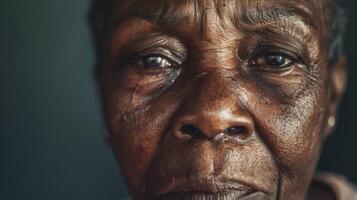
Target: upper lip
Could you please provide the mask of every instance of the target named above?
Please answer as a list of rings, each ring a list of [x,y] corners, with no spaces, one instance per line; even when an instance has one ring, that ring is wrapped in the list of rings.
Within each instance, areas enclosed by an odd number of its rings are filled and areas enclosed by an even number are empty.
[[[171,184],[167,185],[163,188],[159,192],[158,196],[163,196],[168,195],[174,193],[186,192],[187,193],[227,193],[235,191],[235,192],[239,192],[243,195],[248,195],[259,191],[264,192],[262,189],[255,185],[244,182],[244,181],[232,179],[214,178],[205,177],[203,178],[196,178],[180,179]]]

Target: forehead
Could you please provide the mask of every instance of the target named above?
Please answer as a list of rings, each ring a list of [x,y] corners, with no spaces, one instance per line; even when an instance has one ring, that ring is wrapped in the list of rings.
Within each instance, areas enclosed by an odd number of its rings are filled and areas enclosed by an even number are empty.
[[[304,19],[309,24],[316,24],[323,18],[325,13],[327,0],[129,0],[131,1],[123,0],[111,0],[115,3],[113,7],[116,15],[119,17],[126,17],[131,15],[138,16],[142,16],[154,18],[164,17],[169,18],[180,16],[181,20],[187,18],[186,20],[193,21],[193,19],[198,19],[203,15],[209,13],[208,11],[214,11],[220,16],[228,15],[235,17],[238,15],[243,15],[249,13],[269,13],[266,15],[278,15],[282,13],[289,14],[296,14]],[[318,15],[315,13],[321,13]]]
[[[328,28],[329,23],[326,14],[328,14],[329,0],[129,0],[109,0],[113,3],[110,6],[112,10],[109,25],[110,23],[112,28],[117,27],[124,21],[133,18],[141,18],[152,22],[167,30],[176,30],[189,29],[201,32],[207,28],[207,24],[223,25],[230,24],[226,27],[231,27],[235,26],[237,30],[241,30],[245,31],[257,28],[259,25],[263,26],[268,24],[275,23],[277,27],[281,26],[280,29],[286,27],[294,32],[315,32],[318,41],[323,44],[328,40],[329,34]],[[301,30],[295,31],[294,27]]]

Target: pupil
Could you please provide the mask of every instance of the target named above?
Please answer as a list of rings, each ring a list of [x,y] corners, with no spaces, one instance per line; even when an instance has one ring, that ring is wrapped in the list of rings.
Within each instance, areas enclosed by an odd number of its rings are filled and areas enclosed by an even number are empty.
[[[265,60],[266,64],[273,66],[279,66],[284,65],[285,61],[286,63],[286,58],[284,56],[273,54],[268,54],[267,56],[266,54]]]
[[[147,57],[146,57],[143,62],[144,62],[144,65],[148,67],[160,67],[160,66],[162,62],[162,58],[158,57],[154,57],[151,56]]]

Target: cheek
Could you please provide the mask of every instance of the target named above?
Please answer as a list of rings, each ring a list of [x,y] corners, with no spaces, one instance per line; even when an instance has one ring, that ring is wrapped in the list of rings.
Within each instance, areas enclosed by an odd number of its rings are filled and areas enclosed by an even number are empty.
[[[246,90],[250,100],[246,104],[254,117],[258,131],[271,148],[286,166],[301,166],[302,162],[309,162],[316,159],[316,152],[320,149],[321,134],[326,104],[326,98],[323,71],[314,71],[308,72],[307,70],[296,67],[292,71],[285,75],[263,74],[265,73],[250,75],[251,78],[246,80]]]
[[[132,192],[132,194],[140,194],[143,189],[144,178],[152,160],[155,154],[156,149],[160,140],[160,127],[160,120],[156,119],[154,114],[152,115],[144,109],[133,110],[131,113],[122,113],[120,108],[111,108],[114,110],[112,115],[109,116],[109,124],[111,135],[111,141],[113,150],[125,179],[128,184],[129,188]],[[127,104],[127,110],[131,106]]]
[[[289,191],[285,194],[293,194],[301,195],[308,185],[317,162],[322,142],[321,136],[326,104],[326,89],[323,82],[319,83],[305,79],[298,78],[287,80],[285,84],[278,84],[273,87],[271,87],[275,81],[269,80],[262,86],[254,88],[259,91],[260,96],[259,100],[248,105],[252,111],[254,116],[257,130],[273,154],[280,169],[281,173],[281,179],[282,190]],[[298,192],[296,188],[300,189]],[[302,184],[305,188],[301,187]]]
[[[155,91],[159,91],[162,89],[148,89],[149,85],[141,85],[139,81],[137,86],[129,87],[131,85],[111,84],[107,83],[105,87],[105,108],[106,118],[111,135],[111,141],[114,153],[116,157],[124,177],[132,194],[142,194],[145,188],[146,176],[154,158],[161,139],[169,122],[170,117],[176,108],[175,103],[177,99],[169,93],[165,95],[169,98],[165,98],[165,103],[158,99],[152,97],[156,95]],[[134,89],[140,87],[137,91]]]
[[[319,104],[317,104],[316,99],[309,97],[304,97],[298,100],[296,106],[285,108],[284,107],[274,113],[270,112],[270,119],[266,119],[266,130],[268,133],[262,135],[268,134],[273,145],[273,148],[283,164],[293,172],[298,171],[305,167],[303,163],[309,164],[315,160],[320,148],[321,138],[321,128],[323,117],[323,113]],[[324,105],[323,99],[319,102]]]

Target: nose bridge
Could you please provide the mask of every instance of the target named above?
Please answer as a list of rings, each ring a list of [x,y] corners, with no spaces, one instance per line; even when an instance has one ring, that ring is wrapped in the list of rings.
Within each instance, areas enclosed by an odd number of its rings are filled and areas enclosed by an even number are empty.
[[[191,100],[193,100],[195,105],[191,105],[196,108],[198,112],[203,112],[207,114],[209,113],[214,114],[211,112],[219,113],[223,110],[231,109],[230,110],[234,109],[235,105],[232,105],[237,103],[237,97],[236,93],[238,92],[233,89],[235,85],[239,84],[233,80],[232,75],[233,72],[229,72],[228,70],[215,70],[208,73],[200,78],[200,80],[196,80],[197,84],[196,88],[191,93]]]
[[[208,133],[218,133],[222,131],[226,128],[228,123],[236,117],[235,115],[239,106],[239,103],[237,93],[239,91],[234,90],[234,84],[238,84],[232,80],[232,75],[229,71],[223,70],[217,70],[208,73],[204,76],[199,81],[198,85],[195,91],[192,91],[191,98],[194,103],[189,106],[193,106],[193,113],[192,113],[197,120],[197,124],[199,125],[203,132]]]
[[[189,131],[193,132],[192,127],[196,130],[196,136],[198,132],[206,137],[212,139],[221,134],[231,130],[235,131],[244,129],[245,136],[252,131],[252,122],[240,101],[239,87],[233,77],[234,73],[229,70],[217,70],[215,71],[208,72],[196,79],[193,84],[196,85],[186,97],[183,110],[177,123],[176,130],[179,136],[183,130],[179,127],[185,127],[184,133],[186,130],[188,124],[191,128]],[[184,139],[188,137],[180,137]]]

